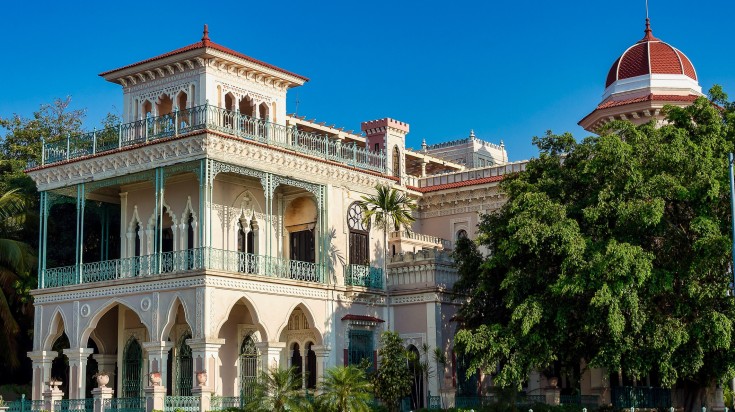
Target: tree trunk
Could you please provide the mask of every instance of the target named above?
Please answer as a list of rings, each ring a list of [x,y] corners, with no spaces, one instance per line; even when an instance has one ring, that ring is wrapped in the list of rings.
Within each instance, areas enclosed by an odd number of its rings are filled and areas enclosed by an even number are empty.
[[[685,412],[697,412],[701,411],[701,408],[705,401],[705,397],[706,387],[701,386],[698,382],[688,381],[683,383],[680,388],[683,394],[682,398],[683,400],[683,407]]]

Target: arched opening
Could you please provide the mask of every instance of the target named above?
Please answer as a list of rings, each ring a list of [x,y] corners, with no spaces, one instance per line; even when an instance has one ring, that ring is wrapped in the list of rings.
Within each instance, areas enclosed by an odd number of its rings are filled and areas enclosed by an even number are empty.
[[[476,396],[478,393],[478,375],[477,371],[468,378],[467,373],[469,366],[469,361],[464,356],[455,354],[454,359],[456,365],[455,370],[455,376],[457,384],[457,396]]]
[[[400,177],[400,152],[397,146],[394,146],[393,153],[393,160],[392,164],[393,168],[393,176],[398,177]]]
[[[157,105],[157,110],[158,116],[164,116],[172,114],[173,110],[173,101],[171,97],[167,94],[160,95]]]
[[[193,365],[192,350],[186,342],[186,340],[192,338],[191,332],[188,331],[180,337],[175,349],[176,349],[175,360],[176,364],[175,366],[176,384],[174,394],[180,396],[192,396],[193,376]]]
[[[254,395],[260,368],[259,363],[259,353],[256,347],[252,334],[247,334],[240,345],[239,362],[240,368],[239,372],[240,380],[240,396],[243,401],[243,404],[252,399]]]
[[[290,368],[291,366],[297,379],[302,380],[303,366],[303,361],[301,352],[300,347],[298,343],[294,342],[291,346]]]
[[[257,273],[257,257],[255,256],[256,250],[256,234],[258,229],[257,222],[253,219],[248,219],[245,217],[241,217],[238,222],[237,249],[239,253],[238,264],[238,270],[243,273]]]
[[[305,381],[306,385],[306,389],[315,389],[316,387],[317,376],[316,375],[316,355],[313,349],[314,343],[309,341],[306,345],[306,357],[305,355],[306,365],[305,370],[306,374]]]
[[[224,99],[224,105],[226,110],[231,111],[235,109],[235,104],[236,100],[233,94],[229,92],[225,94]]]
[[[141,256],[141,230],[140,223],[136,221],[133,235],[134,239],[134,256],[138,257]]]
[[[411,389],[411,403],[412,409],[419,409],[424,407],[424,392],[423,367],[419,350],[413,345],[409,345],[408,350],[408,363],[409,369],[412,374],[413,378]]]
[[[142,371],[143,363],[143,353],[141,345],[136,337],[131,336],[125,346],[123,354],[122,387],[122,397],[129,398],[143,397],[143,375]]]
[[[317,210],[315,202],[309,197],[303,196],[297,198],[290,202],[285,212],[284,225],[289,234],[288,244],[289,246],[289,258],[293,261],[306,262],[315,263],[315,229],[317,221]],[[315,280],[315,274],[307,267],[302,264],[293,262],[291,269],[291,278],[301,280]]]
[[[143,102],[142,109],[142,116],[143,118],[147,118],[153,116],[153,106],[151,101],[147,100]]]
[[[253,117],[254,108],[254,104],[251,98],[247,96],[239,100],[239,110],[242,115],[247,115],[245,116]]]
[[[177,95],[176,102],[177,107],[179,112],[178,117],[179,126],[182,128],[189,126],[189,113],[187,109],[189,108],[188,95],[182,91]]]
[[[65,332],[62,333],[54,342],[52,346],[52,351],[58,353],[58,356],[52,360],[51,371],[51,377],[54,378],[59,379],[62,383],[59,388],[63,391],[65,400],[69,398],[69,361],[68,357],[63,351],[70,349],[70,342]]]
[[[465,229],[461,229],[457,232],[456,236],[456,240],[467,238],[468,235],[466,230]]]
[[[259,111],[260,119],[266,122],[270,120],[269,113],[269,107],[267,103],[264,102],[259,105]]]

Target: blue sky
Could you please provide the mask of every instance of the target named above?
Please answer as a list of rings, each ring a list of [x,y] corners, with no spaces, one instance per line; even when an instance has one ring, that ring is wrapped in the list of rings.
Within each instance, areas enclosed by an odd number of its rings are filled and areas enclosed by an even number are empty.
[[[550,129],[556,132],[570,131],[579,139],[588,135],[576,123],[599,103],[609,65],[628,47],[644,35],[645,0],[591,1],[468,1],[434,2],[369,1],[317,2],[268,1],[208,2],[161,2],[9,2],[2,7],[3,62],[0,66],[0,117],[17,113],[28,116],[42,103],[71,94],[74,108],[88,108],[87,127],[96,126],[108,111],[119,112],[123,97],[119,86],[105,82],[98,73],[147,58],[199,41],[203,24],[208,23],[212,41],[310,78],[311,82],[290,92],[288,112],[293,113],[298,94],[298,114],[359,131],[360,122],[388,116],[411,124],[407,146],[417,148],[425,137],[428,144],[467,136],[472,128],[478,137],[494,142],[504,141],[511,160],[522,160],[538,154],[530,139]],[[698,1],[650,0],[653,34],[683,51],[692,60],[705,93],[712,84],[720,84],[735,98],[735,51],[731,27],[735,13],[735,2],[728,0]]]

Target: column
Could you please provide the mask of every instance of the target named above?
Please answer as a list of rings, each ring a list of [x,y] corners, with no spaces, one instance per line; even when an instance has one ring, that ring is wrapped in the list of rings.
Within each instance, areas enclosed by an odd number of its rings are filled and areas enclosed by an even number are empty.
[[[83,258],[83,245],[82,245],[84,237],[84,216],[86,195],[85,192],[84,183],[77,184],[76,209],[77,213],[76,220],[77,224],[76,231],[76,240],[75,263],[77,272],[78,282],[81,284],[83,280],[82,268]]]
[[[86,397],[86,371],[87,361],[89,357],[93,352],[93,348],[77,348],[65,349],[63,353],[67,355],[69,362],[69,399],[82,399]]]
[[[199,190],[199,209],[198,213],[199,219],[198,244],[197,247],[201,248],[205,246],[204,234],[206,226],[205,209],[207,206],[206,199],[205,199],[208,192],[208,184],[209,180],[208,175],[209,170],[208,169],[209,163],[207,159],[203,159],[200,161]]]
[[[116,380],[114,373],[117,360],[117,356],[114,354],[93,354],[92,357],[98,364],[98,372],[107,372],[110,378],[110,382],[114,383]]]
[[[200,387],[199,393],[216,391],[216,382],[218,382],[219,374],[218,368],[219,362],[219,348],[225,343],[224,339],[191,338],[186,340],[187,345],[192,349],[193,368],[193,375],[192,380],[194,388]],[[198,382],[199,377],[197,375],[202,372],[205,372],[205,382]]]
[[[161,273],[161,264],[162,238],[161,234],[163,213],[163,195],[164,191],[163,184],[164,169],[159,167],[155,169],[155,209],[156,217],[153,236],[153,251],[155,255],[155,273]]]
[[[128,253],[127,249],[129,240],[131,237],[127,232],[127,201],[128,193],[124,192],[119,194],[120,200],[120,220],[119,225],[120,247],[120,258],[124,258],[128,257],[132,255],[132,253]]]
[[[328,359],[330,351],[326,346],[322,345],[314,345],[311,349],[315,352],[316,358],[316,376],[317,388],[319,387],[319,383],[321,382],[324,375],[324,372],[327,368]]]
[[[426,177],[426,169],[427,161],[424,159],[422,159],[421,162],[421,177]]]
[[[264,371],[275,368],[279,368],[281,360],[282,353],[286,346],[286,342],[259,342],[255,344],[261,356],[261,366]]]
[[[51,377],[51,368],[53,359],[59,354],[53,351],[33,351],[26,354],[32,361],[32,383],[31,400],[39,400],[43,399],[43,391],[45,382],[48,382]]]
[[[39,229],[38,252],[39,259],[37,279],[38,279],[38,288],[44,288],[44,278],[45,260],[42,259],[44,249],[44,245],[46,236],[45,237],[46,209],[46,202],[47,196],[46,192],[40,192],[39,201]]]
[[[165,385],[154,385],[163,388],[163,394],[165,395],[166,391],[165,386],[167,379],[168,369],[167,371],[168,352],[174,346],[173,342],[165,341],[155,341],[151,342],[143,342],[142,346],[147,356],[148,368],[149,373],[160,373],[161,382]],[[161,408],[153,408],[163,410],[162,405]],[[146,395],[148,392],[146,388]]]

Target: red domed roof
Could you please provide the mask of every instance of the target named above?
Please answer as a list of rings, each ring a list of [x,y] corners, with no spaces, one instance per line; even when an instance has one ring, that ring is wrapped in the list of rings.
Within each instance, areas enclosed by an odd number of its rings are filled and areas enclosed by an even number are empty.
[[[649,74],[671,74],[684,75],[692,79],[697,80],[696,72],[691,62],[681,51],[653,36],[650,27],[650,22],[647,17],[645,37],[626,50],[613,64],[607,76],[606,87],[618,80]]]

